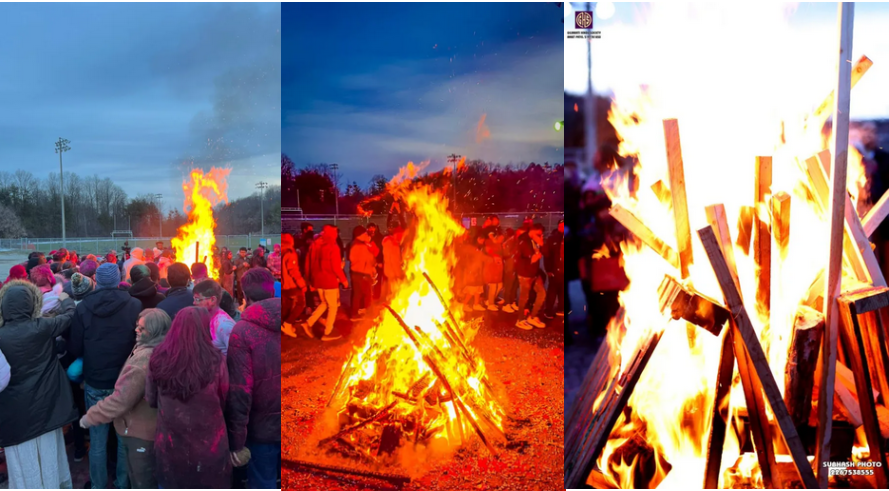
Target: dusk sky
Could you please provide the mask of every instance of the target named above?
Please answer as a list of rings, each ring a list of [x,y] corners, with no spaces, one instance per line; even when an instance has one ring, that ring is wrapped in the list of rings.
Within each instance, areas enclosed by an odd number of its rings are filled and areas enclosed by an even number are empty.
[[[563,42],[561,9],[552,3],[434,3],[426,4],[283,4],[282,97],[282,149],[299,166],[321,163],[338,163],[344,180],[365,187],[374,174],[393,175],[407,162],[431,161],[430,170],[443,168],[446,156],[453,153],[500,163],[563,162],[563,135],[553,130],[553,123],[563,119]]]
[[[212,165],[232,167],[228,198],[233,199],[253,194],[256,181],[280,185],[280,3],[232,4],[136,4],[1,4],[0,9],[0,171],[13,173],[22,168],[40,177],[59,170],[53,143],[60,137],[70,139],[71,151],[64,153],[65,170],[85,176],[111,177],[132,198],[144,193],[163,193],[165,210],[182,207],[182,180],[192,163],[207,169]]]

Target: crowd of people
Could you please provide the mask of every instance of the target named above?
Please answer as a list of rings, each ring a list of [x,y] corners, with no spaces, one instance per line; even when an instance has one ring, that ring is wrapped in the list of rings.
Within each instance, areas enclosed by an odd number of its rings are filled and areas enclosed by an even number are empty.
[[[281,301],[276,296],[277,278],[259,247],[250,257],[243,247],[234,262],[228,249],[214,251],[213,276],[204,263],[184,264],[159,242],[154,250],[125,249],[125,255],[79,256],[75,251],[32,252],[24,263],[13,266],[0,291],[0,447],[5,458],[10,488],[106,488],[111,464],[116,488],[280,488],[280,347]],[[66,447],[66,436],[73,444],[72,460],[79,462],[88,455],[89,482],[73,483]],[[116,438],[109,437],[112,425]]]
[[[394,288],[405,276],[404,252],[406,232],[399,220],[390,220],[385,236],[375,223],[354,227],[350,243],[344,244],[336,226],[326,223],[318,234],[310,222],[301,223],[300,234],[282,234],[282,297],[284,301],[284,333],[295,338],[300,331],[310,338],[332,341],[343,337],[334,325],[340,306],[341,289],[350,290],[349,315],[353,322],[363,320],[375,302],[386,301]],[[515,327],[525,330],[546,327],[546,321],[564,315],[564,226],[563,221],[546,237],[544,225],[528,220],[515,230],[501,228],[498,216],[490,215],[481,226],[469,227],[455,243],[457,262],[453,272],[455,296],[464,312],[501,311],[517,315]]]

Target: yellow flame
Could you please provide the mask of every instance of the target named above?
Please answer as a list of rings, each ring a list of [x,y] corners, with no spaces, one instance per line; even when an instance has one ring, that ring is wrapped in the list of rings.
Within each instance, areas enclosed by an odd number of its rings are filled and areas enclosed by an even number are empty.
[[[212,207],[222,201],[227,202],[227,178],[232,169],[213,168],[205,174],[202,169],[193,169],[190,174],[190,180],[183,182],[183,189],[185,197],[183,208],[188,217],[188,222],[179,228],[176,236],[170,241],[176,253],[176,259],[190,266],[194,262],[206,263],[210,278],[216,278],[217,274],[212,262],[212,249],[215,244],[215,233],[216,223],[213,213]]]

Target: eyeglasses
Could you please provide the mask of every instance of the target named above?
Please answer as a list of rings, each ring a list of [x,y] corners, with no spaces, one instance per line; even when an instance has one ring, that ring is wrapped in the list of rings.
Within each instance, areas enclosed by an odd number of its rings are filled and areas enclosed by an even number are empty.
[[[194,295],[193,300],[195,304],[198,304],[206,300],[208,300],[213,297],[204,297],[200,295]]]

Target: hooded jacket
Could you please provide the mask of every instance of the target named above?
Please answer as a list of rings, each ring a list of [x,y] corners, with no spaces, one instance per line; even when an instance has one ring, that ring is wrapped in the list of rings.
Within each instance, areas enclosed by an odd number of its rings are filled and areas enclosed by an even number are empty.
[[[166,298],[157,305],[157,307],[166,312],[170,317],[172,321],[178,312],[186,307],[193,306],[193,296],[191,291],[189,291],[187,287],[173,287],[168,290],[166,294]]]
[[[122,272],[123,274],[122,281],[130,281],[130,272],[132,268],[136,265],[140,264],[144,264],[143,255],[143,249],[136,247],[131,250],[131,257],[123,263],[123,268]]]
[[[316,289],[337,289],[339,284],[347,281],[342,266],[340,250],[335,241],[330,241],[322,236],[313,243],[309,252],[309,259],[307,264],[308,272],[307,277],[310,278],[310,282]]]
[[[69,352],[75,357],[83,357],[83,373],[86,384],[96,389],[113,389],[120,372],[135,344],[135,327],[143,305],[138,299],[131,297],[128,291],[120,288],[107,288],[94,291],[88,295],[77,305],[71,330]]]
[[[539,247],[526,233],[518,238],[517,251],[515,256],[516,260],[516,271],[519,277],[531,278],[543,275],[539,262],[539,257],[537,261],[532,261],[533,256],[541,252]]]
[[[0,289],[0,347],[11,368],[11,377],[8,386],[0,394],[0,447],[18,445],[77,420],[78,416],[69,381],[56,355],[55,338],[69,328],[74,310],[73,300],[62,299],[63,313],[52,318],[41,318],[42,294],[36,286],[27,281],[13,280]]]
[[[237,451],[244,447],[246,442],[278,444],[281,439],[281,298],[271,298],[251,304],[243,313],[241,319],[234,327],[230,338],[227,359],[230,383],[226,411],[230,450]]]
[[[90,408],[86,415],[86,419],[92,426],[101,424],[105,424],[113,421],[116,432],[120,435],[127,436],[149,441],[153,441],[156,433],[157,415],[156,409],[152,408],[145,399],[145,385],[149,361],[155,346],[137,345],[127,360],[115,384],[113,393]]]
[[[149,277],[145,277],[136,282],[129,290],[130,295],[141,302],[143,310],[151,308],[155,308],[166,298],[164,294],[158,292],[157,284]]]

